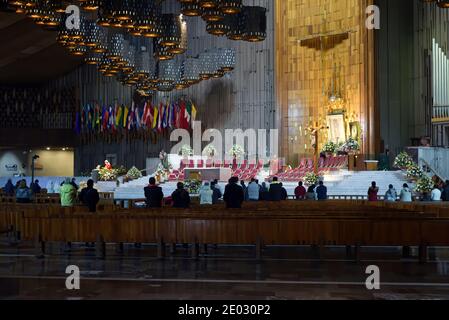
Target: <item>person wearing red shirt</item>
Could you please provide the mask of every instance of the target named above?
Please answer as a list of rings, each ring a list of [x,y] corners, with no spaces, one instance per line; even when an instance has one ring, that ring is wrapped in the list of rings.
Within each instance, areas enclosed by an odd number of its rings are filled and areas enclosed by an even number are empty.
[[[298,185],[295,190],[295,196],[297,200],[304,200],[305,198],[306,190],[304,186],[302,181],[301,180],[298,184]]]

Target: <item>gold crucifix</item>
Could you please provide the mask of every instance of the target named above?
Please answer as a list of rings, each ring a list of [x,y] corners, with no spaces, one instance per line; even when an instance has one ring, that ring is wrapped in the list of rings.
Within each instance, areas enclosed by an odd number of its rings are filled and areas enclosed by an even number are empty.
[[[318,122],[315,122],[315,125],[311,125],[308,127],[306,129],[313,138],[314,140],[312,144],[312,145],[314,149],[314,170],[315,174],[319,174],[318,166],[319,158],[319,134],[321,130],[329,129],[329,127],[324,125],[320,126]]]

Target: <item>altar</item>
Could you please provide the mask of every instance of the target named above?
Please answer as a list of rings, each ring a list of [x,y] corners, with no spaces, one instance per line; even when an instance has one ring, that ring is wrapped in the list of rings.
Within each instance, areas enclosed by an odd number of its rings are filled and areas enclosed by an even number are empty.
[[[226,182],[232,177],[232,168],[187,168],[184,170],[185,174],[185,180],[189,180],[212,181],[216,179],[219,181]]]

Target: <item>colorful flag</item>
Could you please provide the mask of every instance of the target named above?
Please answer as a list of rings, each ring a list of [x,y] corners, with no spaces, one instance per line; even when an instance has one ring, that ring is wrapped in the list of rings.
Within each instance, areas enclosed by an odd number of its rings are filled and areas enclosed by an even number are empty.
[[[158,123],[158,117],[159,119],[158,115],[159,111],[158,113],[158,109],[155,105],[153,109],[154,110],[153,115],[154,116],[153,120],[153,124],[152,129],[157,129]]]
[[[116,126],[117,128],[122,125],[123,121],[123,107],[124,106],[120,105],[117,110],[115,119],[116,121]]]
[[[125,106],[123,114],[123,128],[127,128],[128,122],[129,108],[126,106]]]

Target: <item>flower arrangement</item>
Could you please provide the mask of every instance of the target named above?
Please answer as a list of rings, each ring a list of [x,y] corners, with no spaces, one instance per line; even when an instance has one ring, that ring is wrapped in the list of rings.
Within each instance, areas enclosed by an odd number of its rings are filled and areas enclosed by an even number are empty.
[[[411,157],[406,152],[402,152],[398,154],[394,161],[393,167],[403,170],[405,170],[410,166],[414,164],[414,163]]]
[[[305,184],[311,186],[309,185],[317,184],[319,181],[319,176],[317,175],[313,172],[309,172],[304,176],[304,180]]]
[[[123,176],[127,174],[128,171],[123,165],[121,166],[116,169],[115,169],[118,177]]]
[[[210,157],[214,157],[217,153],[217,149],[213,146],[215,145],[209,144],[203,151],[203,155]]]
[[[413,179],[419,179],[423,177],[425,175],[423,171],[416,163],[412,163],[412,164],[408,166],[406,175],[407,175],[408,178]]]
[[[117,178],[118,177],[116,169],[109,169],[105,167],[102,167],[98,166],[97,169],[99,173],[99,179],[102,181],[115,181]]]
[[[335,153],[337,149],[337,145],[331,141],[330,141],[323,145],[322,152],[327,153],[335,154],[333,153]]]
[[[166,179],[168,176],[169,171],[160,163],[155,173],[155,176],[158,176],[164,179]]]
[[[193,155],[193,150],[190,145],[185,144],[185,145],[182,146],[179,154],[180,155],[184,157],[188,157]]]
[[[134,180],[138,179],[142,177],[142,173],[134,166],[127,172],[126,176],[128,179],[129,180]]]
[[[198,180],[186,180],[184,183],[185,190],[186,189],[189,193],[190,194],[199,194],[202,183]]]
[[[244,156],[245,152],[243,147],[237,144],[234,144],[230,150],[229,150],[228,154],[233,157],[236,158],[242,158],[240,157]]]
[[[348,140],[339,147],[338,151],[341,151],[345,153],[354,153],[360,150],[360,145],[358,141],[352,138],[349,138]]]
[[[423,193],[427,193],[431,192],[434,186],[434,183],[431,178],[425,175],[423,177],[418,180],[414,189],[416,192]]]

